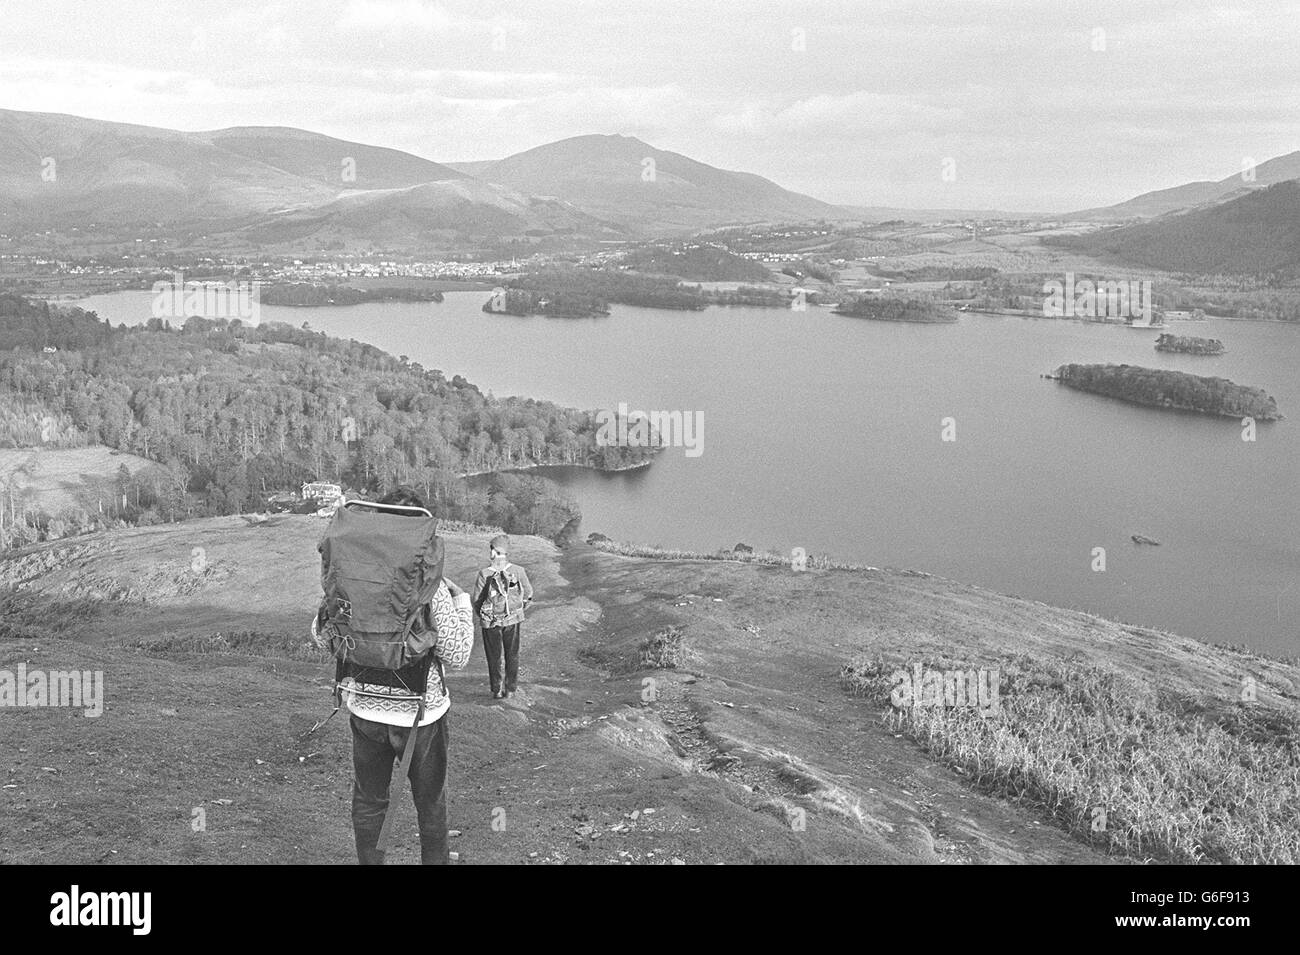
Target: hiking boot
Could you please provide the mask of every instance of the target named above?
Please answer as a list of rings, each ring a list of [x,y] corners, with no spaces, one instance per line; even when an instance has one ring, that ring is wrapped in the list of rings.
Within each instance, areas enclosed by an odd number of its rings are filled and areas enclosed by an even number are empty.
[[[450,865],[451,863],[449,852],[445,844],[435,848],[431,847],[428,848],[422,847],[421,852],[421,865]]]
[[[504,698],[506,694],[500,690],[492,690],[492,699],[500,699]]]

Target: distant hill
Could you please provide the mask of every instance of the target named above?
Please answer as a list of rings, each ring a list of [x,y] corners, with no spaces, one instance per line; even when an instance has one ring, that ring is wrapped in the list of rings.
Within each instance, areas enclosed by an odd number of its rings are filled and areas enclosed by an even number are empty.
[[[595,217],[637,233],[652,234],[680,232],[733,223],[850,218],[843,209],[785,189],[758,175],[719,169],[674,152],[658,149],[634,137],[615,135],[583,135],[544,145],[496,161],[452,164],[455,169],[526,194],[557,197]]]
[[[1246,273],[1295,272],[1300,266],[1300,182],[1291,180],[1210,207],[1149,222],[1102,231],[1065,240],[1066,244],[1097,255],[1168,270],[1202,273]]]
[[[478,181],[455,169],[397,150],[346,141],[303,130],[280,127],[239,127],[208,132],[185,132],[60,115],[0,110],[0,231],[51,230],[107,240],[144,231],[207,233],[237,244],[372,244],[384,247],[455,245],[463,240],[583,232],[601,236],[604,225],[557,201],[538,200]]]
[[[233,218],[329,202],[347,192],[408,187],[431,181],[464,179],[463,173],[400,151],[354,143],[296,129],[247,127],[195,133],[87,119],[73,116],[0,110],[0,198],[16,205],[20,218],[53,226],[72,224],[83,228],[110,216],[129,222],[179,222]]]
[[[1254,168],[1254,180],[1246,181],[1239,172],[1217,181],[1199,181],[1145,193],[1115,205],[1090,209],[1070,214],[1069,218],[1116,220],[1131,218],[1152,218],[1209,204],[1220,203],[1281,182],[1300,178],[1300,150],[1260,164]]]

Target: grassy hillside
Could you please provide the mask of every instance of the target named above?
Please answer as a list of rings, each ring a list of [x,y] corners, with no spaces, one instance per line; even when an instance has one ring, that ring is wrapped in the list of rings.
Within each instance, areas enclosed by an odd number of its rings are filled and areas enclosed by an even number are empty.
[[[792,569],[774,561],[630,558],[578,544],[563,553],[544,540],[520,537],[514,550],[539,590],[524,633],[520,696],[491,701],[481,654],[452,677],[451,845],[465,863],[982,862],[1097,863],[1128,858],[1180,858],[1197,847],[1208,858],[1296,860],[1296,759],[1293,731],[1300,691],[1296,667],[904,571]],[[61,709],[6,710],[5,783],[0,792],[0,862],[350,862],[350,742],[344,718],[303,736],[329,710],[328,667],[306,644],[303,629],[320,591],[315,544],[325,524],[311,517],[285,517],[256,525],[232,517],[132,530],[32,548],[0,559],[0,584],[26,586],[4,597],[0,666],[102,669],[107,686],[105,711],[98,719]],[[886,713],[878,673],[910,663],[1003,668],[1005,712],[1000,722],[942,710],[926,725]],[[447,573],[465,585],[482,558],[487,533],[447,533]],[[1120,757],[1160,769],[1161,799],[1135,813]],[[413,809],[402,795],[394,863],[418,859]],[[1096,725],[1043,723],[1035,706],[1092,719]],[[1191,764],[1171,740],[1215,740]],[[1093,831],[1092,798],[1110,808],[1107,828]],[[1043,767],[1052,743],[1063,744],[1053,777]],[[1219,755],[1239,760],[1225,789]],[[1105,684],[1109,708],[1097,709],[1090,688]],[[1247,676],[1258,689],[1256,702],[1239,702]]]

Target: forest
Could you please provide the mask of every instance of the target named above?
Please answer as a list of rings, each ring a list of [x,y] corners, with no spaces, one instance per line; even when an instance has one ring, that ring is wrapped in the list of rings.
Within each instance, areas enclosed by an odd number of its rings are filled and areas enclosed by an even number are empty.
[[[447,518],[498,525],[521,532],[558,533],[578,512],[554,483],[535,476],[501,475],[469,485],[462,476],[546,465],[618,468],[648,460],[657,448],[597,447],[595,414],[530,399],[486,396],[471,383],[356,341],[345,341],[283,323],[244,326],[237,320],[188,318],[180,328],[156,318],[142,327],[110,326],[92,313],[0,294],[0,447],[77,447],[99,443],[157,462],[119,517],[128,520],[167,520],[259,510],[271,494],[297,489],[304,481],[329,480],[363,493],[403,484],[415,485]]]

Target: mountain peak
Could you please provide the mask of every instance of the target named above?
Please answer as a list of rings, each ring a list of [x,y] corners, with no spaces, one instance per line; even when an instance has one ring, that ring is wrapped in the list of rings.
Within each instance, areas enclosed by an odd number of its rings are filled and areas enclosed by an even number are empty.
[[[497,161],[462,164],[458,168],[526,194],[556,196],[597,217],[618,224],[635,233],[657,234],[690,232],[713,226],[765,221],[789,221],[844,218],[842,211],[816,199],[788,191],[761,176],[717,168],[679,153],[657,148],[632,135],[612,133],[593,133],[571,137],[532,148]]]

